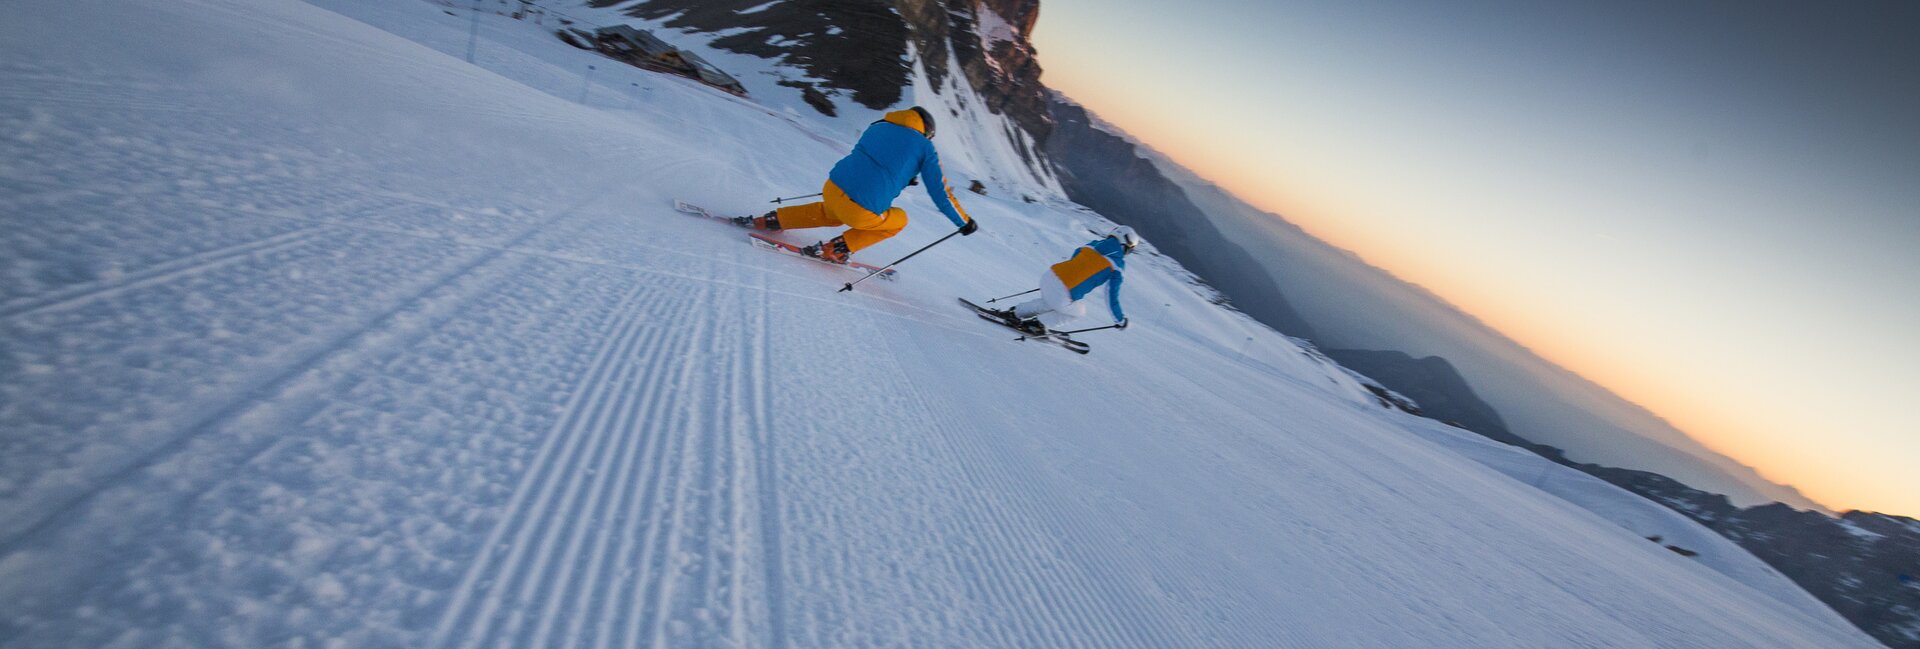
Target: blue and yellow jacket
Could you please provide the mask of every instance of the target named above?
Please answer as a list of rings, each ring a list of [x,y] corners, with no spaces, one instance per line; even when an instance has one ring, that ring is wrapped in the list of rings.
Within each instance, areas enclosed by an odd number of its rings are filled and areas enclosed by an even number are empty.
[[[1108,286],[1109,305],[1114,320],[1118,322],[1125,319],[1119,297],[1123,278],[1125,247],[1118,239],[1109,237],[1091,242],[1077,249],[1069,260],[1051,266],[1052,271],[1067,289],[1072,299],[1079,300],[1101,285]]]
[[[860,206],[875,214],[884,213],[916,174],[921,177],[935,205],[959,228],[971,219],[960,208],[944,178],[934,146],[924,135],[924,126],[919,114],[911,110],[901,110],[888,113],[865,131],[852,152],[832,168],[828,178]]]

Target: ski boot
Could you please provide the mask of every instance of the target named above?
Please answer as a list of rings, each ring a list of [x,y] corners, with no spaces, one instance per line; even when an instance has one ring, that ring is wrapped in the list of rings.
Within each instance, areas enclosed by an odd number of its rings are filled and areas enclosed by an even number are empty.
[[[841,264],[847,264],[851,253],[843,237],[836,237],[830,240],[801,248],[801,254],[816,258],[832,263]]]
[[[1017,307],[993,312],[1011,326],[1031,336],[1044,336],[1048,333],[1045,325],[1036,317],[1023,317],[1018,314]]]
[[[731,221],[738,226],[755,230],[772,231],[777,231],[781,229],[777,217],[777,211],[770,211],[759,217],[747,216],[732,217]]]
[[[1021,319],[1014,315],[1011,319],[1016,323],[1016,327],[1028,335],[1035,337],[1043,337],[1049,334],[1047,327],[1037,318],[1031,318]],[[1012,315],[1011,310],[1008,314]]]

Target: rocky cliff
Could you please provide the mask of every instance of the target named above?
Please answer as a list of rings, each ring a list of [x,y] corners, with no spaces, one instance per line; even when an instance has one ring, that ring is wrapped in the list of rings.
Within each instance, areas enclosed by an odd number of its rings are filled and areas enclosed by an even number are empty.
[[[1052,127],[1036,52],[1028,39],[1040,13],[1037,0],[696,0],[591,0],[594,7],[617,7],[630,15],[689,32],[719,34],[710,44],[722,49],[781,61],[805,73],[782,84],[801,89],[816,110],[833,115],[841,99],[875,110],[901,106],[917,62],[937,88],[955,72],[964,77],[981,103],[992,113],[1007,116],[1037,142],[1046,140]],[[1023,150],[1024,155],[1037,156],[1038,152]]]
[[[1417,358],[1403,352],[1393,351],[1326,349],[1324,353],[1342,365],[1376,380],[1396,392],[1403,394],[1418,404],[1425,416],[1477,432],[1484,436],[1510,444],[1526,446],[1528,442],[1512,433],[1494,408],[1481,399],[1447,359],[1436,356]]]

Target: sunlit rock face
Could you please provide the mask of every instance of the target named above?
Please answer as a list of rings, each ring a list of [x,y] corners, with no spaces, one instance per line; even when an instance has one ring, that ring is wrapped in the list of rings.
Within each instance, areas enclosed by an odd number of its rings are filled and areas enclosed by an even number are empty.
[[[936,87],[954,73],[964,76],[989,111],[1008,116],[1036,141],[1044,141],[1052,127],[1036,54],[1028,39],[1039,15],[1039,0],[706,0],[594,0],[594,6],[617,6],[630,15],[649,20],[664,20],[667,27],[702,33],[724,33],[711,43],[715,47],[781,61],[800,70],[807,77],[782,84],[809,90],[810,103],[823,113],[833,113],[832,102],[813,101],[813,97],[843,99],[873,110],[897,106],[903,101],[917,60]]]

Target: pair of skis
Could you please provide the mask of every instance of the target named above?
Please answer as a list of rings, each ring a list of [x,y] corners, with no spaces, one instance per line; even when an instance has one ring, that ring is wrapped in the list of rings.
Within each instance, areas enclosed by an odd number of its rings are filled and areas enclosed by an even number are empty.
[[[1088,354],[1091,350],[1087,343],[1073,339],[1062,333],[1049,332],[1041,334],[1035,334],[1021,327],[1018,321],[1011,316],[1011,311],[990,309],[961,298],[957,301],[977,314],[980,318],[1022,333],[1016,340],[1021,341],[1031,340],[1050,343],[1080,354]]]
[[[1051,332],[1036,334],[1023,329],[1016,320],[1012,319],[1009,311],[1003,311],[986,308],[964,299],[959,299],[960,303],[977,314],[981,318],[1023,334],[1014,340],[1023,341],[1029,340],[1049,343],[1079,354],[1088,354],[1091,348],[1084,342],[1072,339],[1065,334]],[[893,280],[897,270],[885,269],[854,261],[842,265],[804,254],[799,246],[778,240],[759,232],[749,232],[748,236],[752,244],[761,248],[809,260],[814,262],[865,273],[877,273],[880,279]],[[734,224],[733,218],[712,212],[704,208],[677,199],[673,206],[680,212],[727,223]]]
[[[882,269],[872,265],[850,260],[844,264],[837,263],[804,254],[800,246],[782,241],[757,231],[748,233],[749,241],[756,247],[835,267],[858,271],[864,274],[878,272],[881,280],[893,280],[897,272],[895,269]],[[706,209],[677,199],[673,205],[677,211],[714,220],[734,224],[732,217],[717,214]]]

